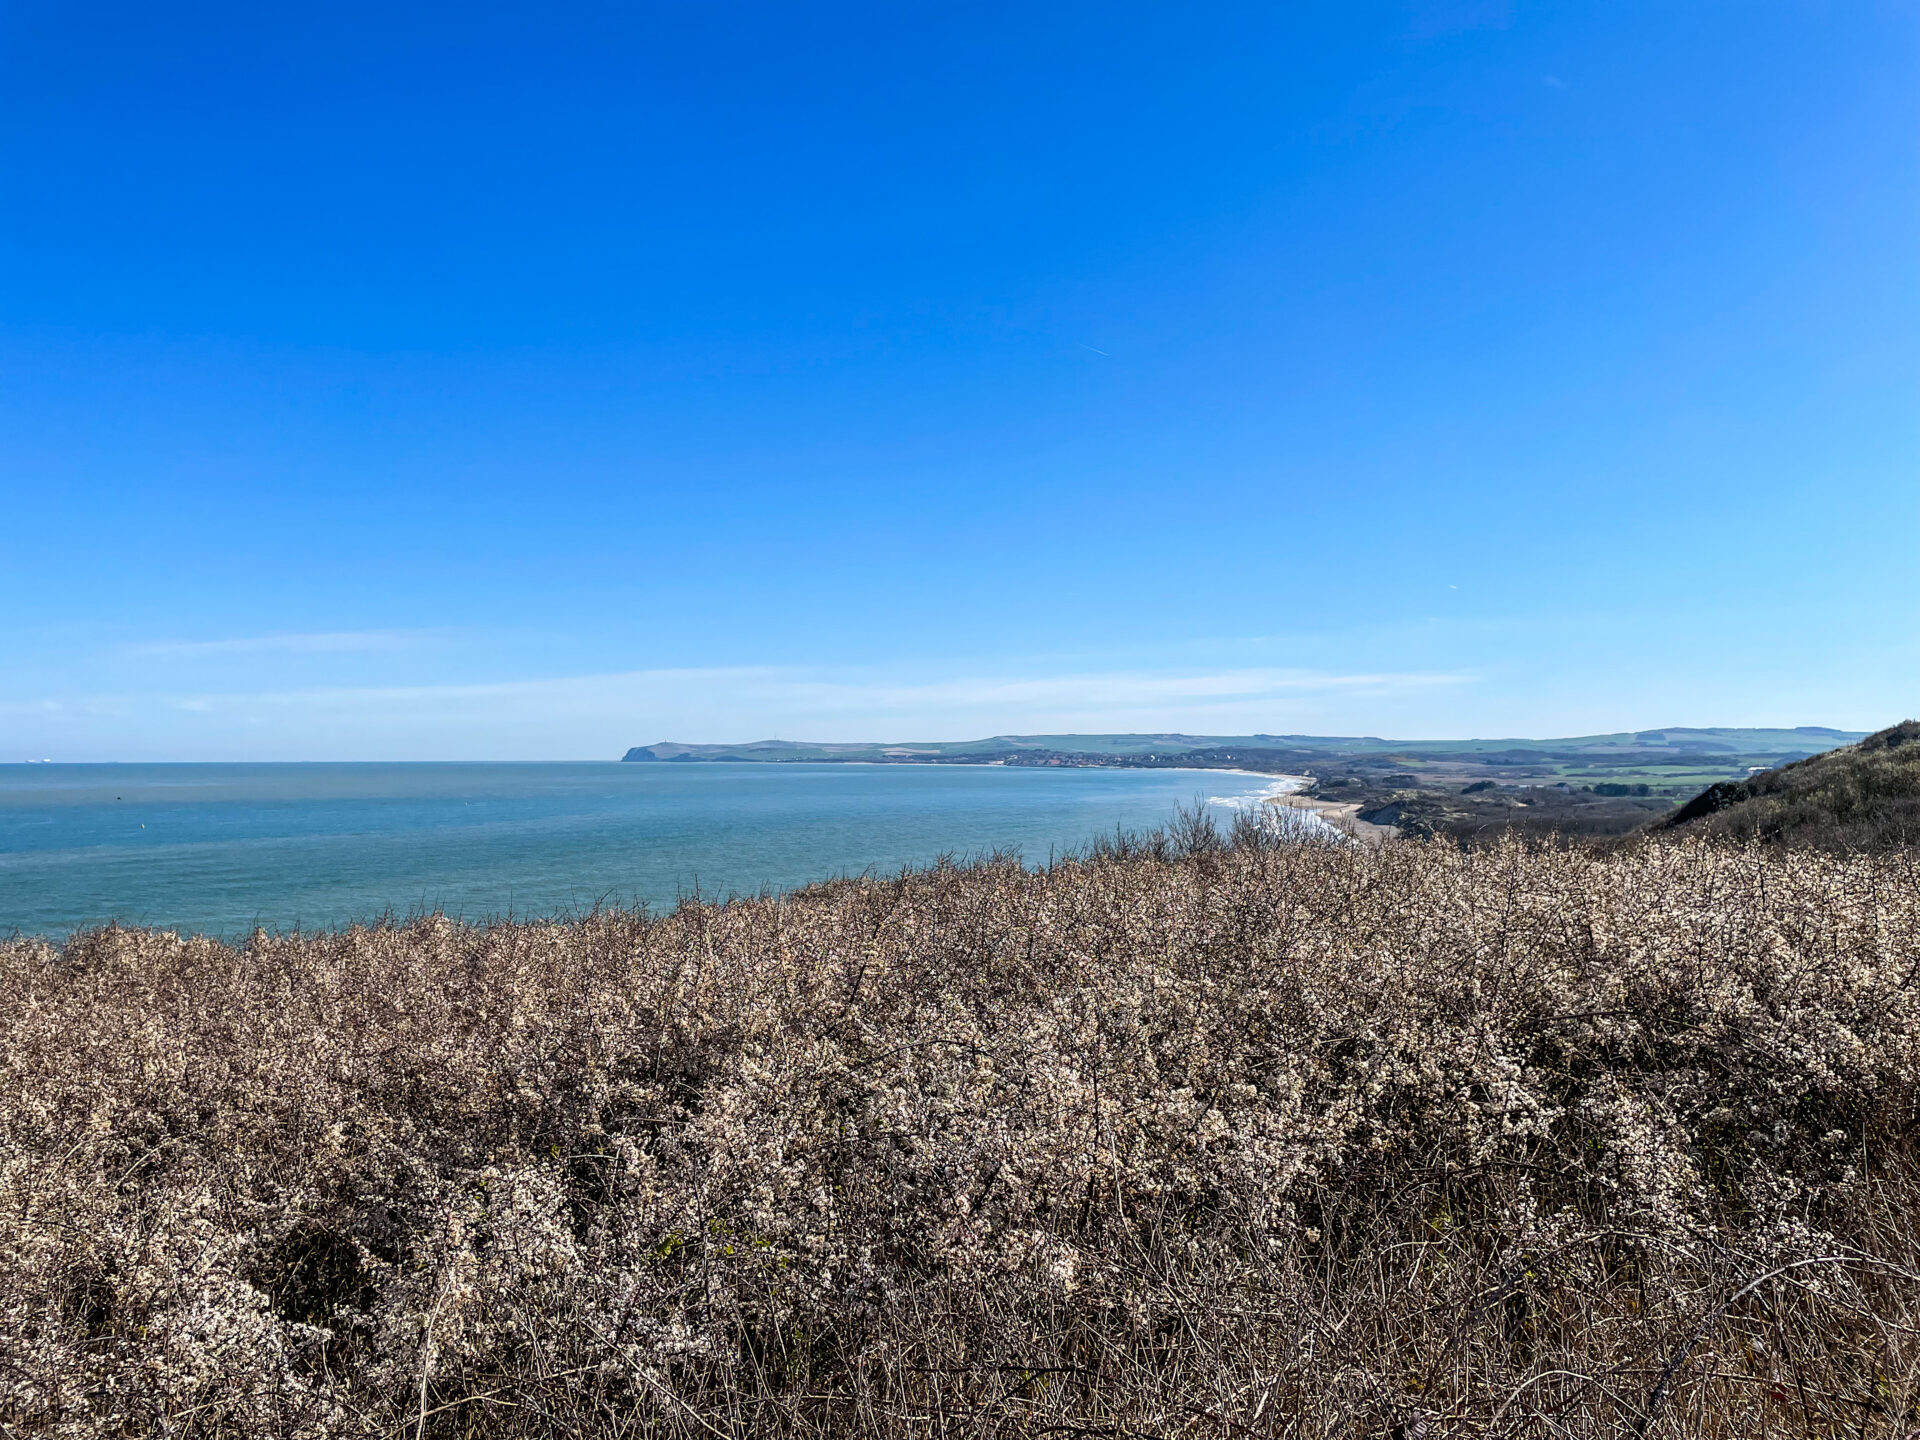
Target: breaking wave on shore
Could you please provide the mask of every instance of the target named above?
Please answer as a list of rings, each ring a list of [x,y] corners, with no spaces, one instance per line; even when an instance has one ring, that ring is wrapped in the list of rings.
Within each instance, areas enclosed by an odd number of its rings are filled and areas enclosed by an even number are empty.
[[[1256,779],[1266,782],[1258,788],[1232,795],[1209,796],[1206,804],[1233,810],[1252,810],[1282,796],[1298,793],[1309,785],[1308,777],[1259,775],[1249,772],[1227,772],[1249,779]]]
[[[1315,810],[1275,803],[1306,788],[1311,781],[1305,776],[1248,776],[1268,782],[1257,789],[1234,795],[1208,796],[1207,805],[1234,812],[1236,817],[1252,820],[1279,838],[1292,841],[1347,840],[1351,837]]]

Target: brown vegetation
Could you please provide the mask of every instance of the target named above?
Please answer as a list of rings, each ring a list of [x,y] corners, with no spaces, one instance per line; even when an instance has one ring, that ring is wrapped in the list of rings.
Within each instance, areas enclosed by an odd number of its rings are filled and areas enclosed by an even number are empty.
[[[46,1435],[1307,1436],[1908,1435],[1920,1400],[1919,881],[1909,861],[1678,844],[1600,855],[1516,846],[1219,844],[1197,824],[1178,841],[1122,846],[1038,874],[998,862],[673,913],[467,928],[442,920],[226,945],[130,930],[0,946],[0,1429]]]
[[[1394,826],[1404,835],[1419,838],[1442,836],[1468,846],[1494,845],[1511,836],[1534,842],[1596,841],[1629,834],[1672,808],[1668,799],[1604,793],[1601,786],[1579,789],[1562,784],[1515,788],[1490,786],[1484,790],[1405,789],[1384,794],[1373,791],[1362,796],[1359,814],[1371,822]],[[1323,787],[1318,793],[1334,796],[1351,792]],[[1618,791],[1629,787],[1609,786],[1607,790]]]

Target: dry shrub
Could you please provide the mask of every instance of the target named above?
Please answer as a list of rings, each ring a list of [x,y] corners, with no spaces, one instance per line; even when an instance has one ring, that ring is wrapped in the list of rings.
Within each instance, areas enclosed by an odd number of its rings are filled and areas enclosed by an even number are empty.
[[[55,1435],[1430,1435],[1907,1435],[1920,1399],[1920,1193],[1913,1150],[1920,1013],[1920,886],[1908,861],[1673,845],[1618,852],[1216,842],[1201,828],[1031,872],[1003,862],[827,885],[791,897],[536,925],[416,924],[223,944],[127,929],[1,946],[0,1415],[10,1432]]]

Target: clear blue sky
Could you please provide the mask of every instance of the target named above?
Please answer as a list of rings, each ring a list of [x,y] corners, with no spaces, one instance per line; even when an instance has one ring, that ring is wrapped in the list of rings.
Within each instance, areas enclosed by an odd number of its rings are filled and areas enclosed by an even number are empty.
[[[1885,724],[1920,709],[1920,12],[1913,3],[919,4],[100,4],[15,0],[0,15],[0,759],[587,757],[658,739],[944,738],[1045,728],[1540,736],[1676,724]]]

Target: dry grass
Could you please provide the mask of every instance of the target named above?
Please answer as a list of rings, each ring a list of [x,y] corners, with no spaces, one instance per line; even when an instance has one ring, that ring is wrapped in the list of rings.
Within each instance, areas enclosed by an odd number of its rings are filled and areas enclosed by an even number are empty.
[[[1175,842],[1122,847],[1036,875],[1002,862],[648,917],[468,929],[445,921],[223,945],[124,929],[0,947],[0,1416],[8,1433],[63,1435],[1289,1436],[1908,1435],[1920,1421],[1920,1180],[1913,1146],[1920,1038],[1920,883],[1909,861],[1666,845],[1602,856],[1507,847],[1217,845],[1195,827]]]

